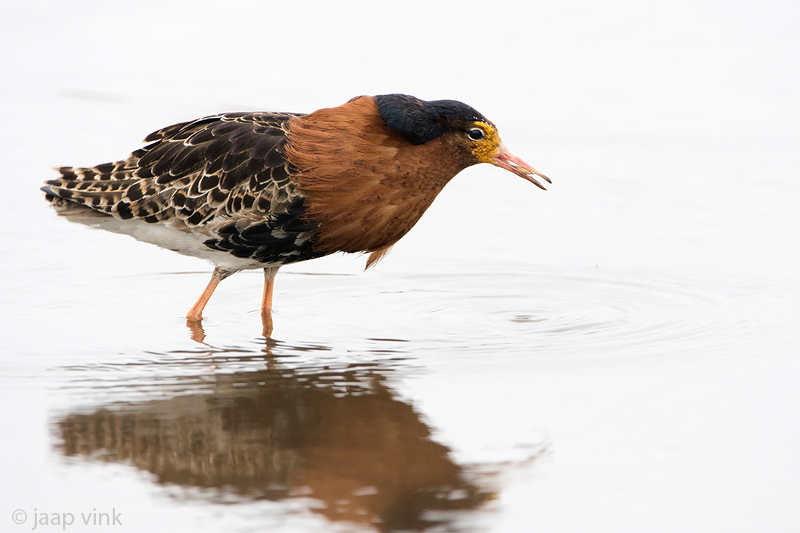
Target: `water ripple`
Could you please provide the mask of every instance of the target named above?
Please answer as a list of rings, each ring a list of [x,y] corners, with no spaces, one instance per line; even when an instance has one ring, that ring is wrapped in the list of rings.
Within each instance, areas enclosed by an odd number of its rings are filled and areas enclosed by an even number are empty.
[[[427,331],[437,350],[450,343],[459,351],[481,352],[502,350],[523,353],[546,352],[557,357],[580,356],[605,357],[675,354],[726,354],[757,346],[759,350],[781,349],[793,341],[785,336],[789,317],[800,315],[798,292],[769,282],[748,280],[725,282],[668,278],[648,273],[598,270],[584,273],[541,272],[463,273],[458,275],[409,277],[415,286],[413,293],[391,303],[416,307],[399,311],[405,330]]]

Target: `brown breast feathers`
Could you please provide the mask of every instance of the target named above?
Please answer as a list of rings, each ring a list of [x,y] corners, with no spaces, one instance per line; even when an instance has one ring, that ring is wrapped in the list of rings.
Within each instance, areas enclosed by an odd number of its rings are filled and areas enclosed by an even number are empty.
[[[285,150],[288,161],[298,172],[293,178],[306,200],[307,217],[320,226],[314,251],[326,252],[384,252],[410,230],[444,187],[459,171],[476,162],[471,154],[466,153],[445,135],[421,145],[412,145],[399,134],[386,126],[372,97],[360,96],[339,107],[320,110],[304,116],[292,118],[287,126],[289,142]]]

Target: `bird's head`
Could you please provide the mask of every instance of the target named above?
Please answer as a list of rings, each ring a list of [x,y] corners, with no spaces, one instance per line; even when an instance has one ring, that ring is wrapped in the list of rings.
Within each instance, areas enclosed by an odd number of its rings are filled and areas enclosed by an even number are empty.
[[[508,150],[504,145],[494,124],[474,109],[462,102],[451,100],[424,101],[409,95],[391,94],[374,97],[380,114],[388,127],[402,134],[408,142],[414,145],[421,145],[440,137],[446,136],[451,144],[466,156],[467,165],[479,163],[488,163],[510,171],[543,189],[542,185],[534,176],[540,177],[551,184],[551,180]]]

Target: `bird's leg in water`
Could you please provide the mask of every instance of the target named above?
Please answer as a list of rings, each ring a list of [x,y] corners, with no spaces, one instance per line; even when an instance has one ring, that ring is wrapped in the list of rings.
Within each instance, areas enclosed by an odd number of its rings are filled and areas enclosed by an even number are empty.
[[[270,338],[273,330],[272,309],[273,292],[274,284],[274,279],[277,272],[278,268],[264,268],[264,273],[265,277],[261,311],[263,332],[264,337]]]

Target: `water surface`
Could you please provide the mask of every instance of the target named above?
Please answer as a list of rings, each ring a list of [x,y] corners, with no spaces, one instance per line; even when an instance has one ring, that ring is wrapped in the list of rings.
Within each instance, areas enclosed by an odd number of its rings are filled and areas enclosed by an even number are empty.
[[[239,6],[264,23],[251,31],[222,21],[242,17],[234,8],[155,4],[121,12],[100,2],[74,7],[46,3],[3,7],[4,75],[1,167],[3,176],[0,389],[3,428],[0,530],[139,531],[797,531],[800,488],[800,388],[800,214],[797,8],[792,3],[675,3],[657,8],[629,3],[504,4],[499,9],[426,7],[425,16],[351,4],[335,8],[316,5]],[[496,121],[508,147],[555,180],[547,193],[487,165],[467,170],[450,184],[415,229],[375,268],[362,273],[365,258],[338,256],[284,268],[276,279],[273,339],[260,336],[261,273],[242,273],[223,281],[206,309],[201,336],[186,327],[184,315],[210,277],[210,267],[196,260],[58,219],[37,190],[55,165],[99,163],[126,155],[145,134],[164,125],[215,112],[251,109],[307,110],[340,103],[355,95],[395,92],[465,100]],[[391,28],[417,27],[431,39],[396,43],[385,38]],[[274,57],[288,41],[295,44],[276,81]],[[292,28],[303,19],[307,37],[302,45]],[[122,524],[83,525],[83,515]],[[54,516],[76,518],[70,527],[52,523]],[[431,50],[448,50],[448,61],[435,60]],[[463,34],[481,19],[484,32]],[[474,65],[492,72],[491,84]]]

